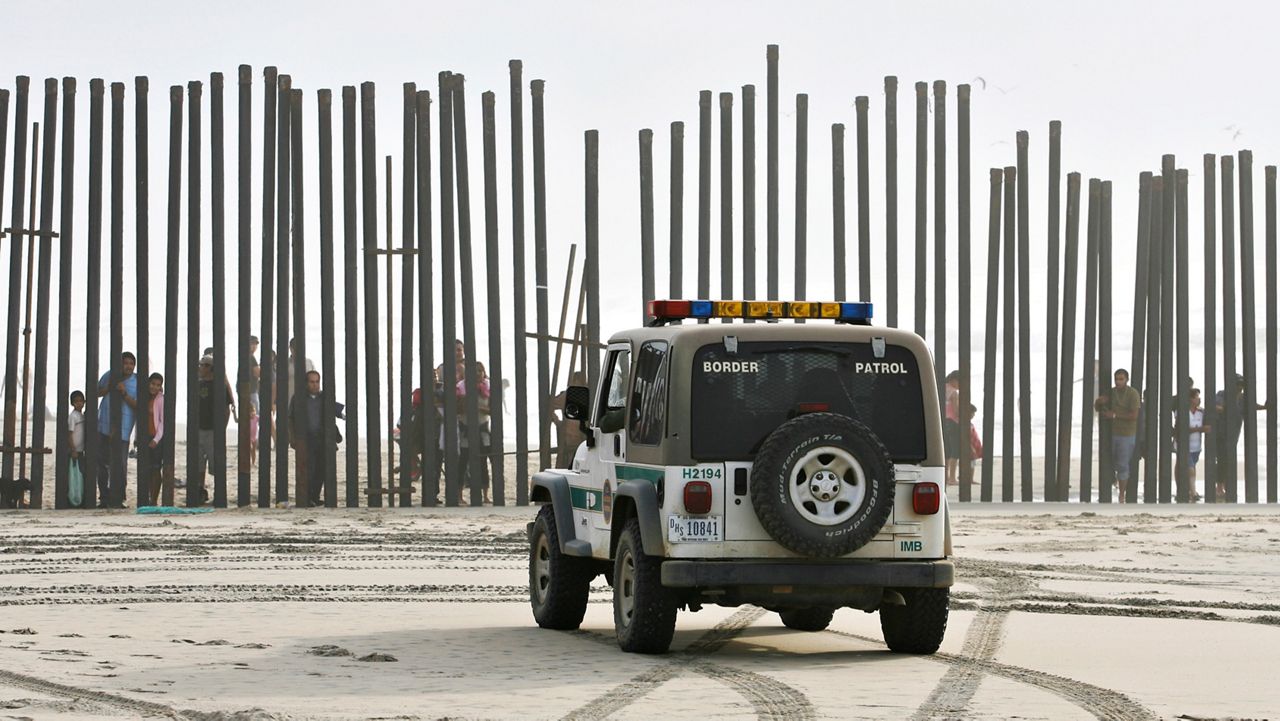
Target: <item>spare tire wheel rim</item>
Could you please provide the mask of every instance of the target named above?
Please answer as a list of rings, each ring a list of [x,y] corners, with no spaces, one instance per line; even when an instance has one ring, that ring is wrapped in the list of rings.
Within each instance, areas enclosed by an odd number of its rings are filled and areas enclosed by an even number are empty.
[[[534,566],[534,590],[538,604],[544,604],[547,598],[548,590],[551,583],[551,563],[549,542],[546,533],[540,533],[537,538]]]
[[[805,520],[820,526],[834,526],[844,523],[854,516],[863,504],[868,488],[867,479],[862,465],[855,456],[843,448],[824,446],[810,451],[794,464],[788,476],[789,495],[795,509]]]

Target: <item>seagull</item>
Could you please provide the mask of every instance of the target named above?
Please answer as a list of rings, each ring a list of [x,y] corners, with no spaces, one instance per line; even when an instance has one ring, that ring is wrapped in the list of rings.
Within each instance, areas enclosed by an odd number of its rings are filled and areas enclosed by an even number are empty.
[[[981,84],[982,90],[985,90],[987,86],[987,82],[984,77],[980,76],[976,76],[971,82],[976,82]]]

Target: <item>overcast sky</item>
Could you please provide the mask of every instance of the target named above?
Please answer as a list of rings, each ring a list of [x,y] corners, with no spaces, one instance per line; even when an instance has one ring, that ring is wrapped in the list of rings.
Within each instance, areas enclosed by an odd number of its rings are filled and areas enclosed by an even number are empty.
[[[1013,164],[1015,131],[1030,131],[1033,337],[1042,332],[1048,122],[1063,121],[1063,169],[1115,182],[1116,348],[1128,355],[1138,171],[1158,168],[1161,153],[1174,153],[1191,174],[1191,253],[1200,254],[1202,154],[1254,150],[1258,273],[1263,257],[1263,165],[1277,161],[1273,37],[1277,12],[1267,3],[1149,3],[803,3],[735,2],[665,3],[390,3],[367,0],[359,3],[15,3],[6,9],[0,88],[22,73],[33,77],[32,120],[38,119],[43,77],[78,77],[75,241],[84,248],[89,78],[126,81],[125,258],[133,258],[133,76],[150,76],[151,243],[164,244],[168,129],[167,87],[222,71],[227,79],[227,226],[229,248],[235,243],[235,78],[238,63],[254,66],[254,240],[260,237],[261,68],[275,64],[306,92],[307,243],[317,240],[315,90],[374,80],[378,88],[379,234],[384,233],[381,155],[391,154],[395,165],[393,231],[399,239],[401,82],[414,81],[435,95],[437,71],[447,69],[467,75],[474,257],[484,259],[480,92],[496,91],[503,287],[510,285],[510,223],[508,59],[525,61],[526,153],[530,153],[527,81],[546,79],[549,256],[554,328],[569,246],[583,240],[583,130],[600,130],[602,329],[605,335],[640,318],[638,130],[654,128],[658,293],[667,287],[669,122],[685,121],[685,288],[694,291],[697,230],[697,102],[699,90],[735,92],[734,175],[741,180],[741,85],[757,85],[758,288],[764,287],[765,46],[781,45],[781,181],[782,297],[793,294],[795,94],[809,93],[808,295],[814,299],[831,295],[831,123],[845,123],[849,258],[856,260],[855,96],[870,96],[871,232],[876,263],[871,299],[884,308],[884,75],[899,77],[900,287],[910,293],[913,248],[914,82],[948,82],[948,193],[956,188],[954,87],[972,83],[974,293],[984,290],[988,168]],[[712,295],[719,297],[719,114],[713,128]],[[526,156],[527,241],[532,251],[532,164]],[[306,293],[318,308],[318,258],[313,250]],[[949,347],[956,352],[955,283],[950,284]],[[948,200],[948,242],[955,257],[956,202]],[[153,302],[160,309],[163,257],[156,254]],[[735,238],[740,242],[741,189],[734,185]],[[152,361],[160,362],[160,315],[156,311]],[[206,179],[203,229],[208,263],[209,201]],[[504,305],[503,332],[510,347],[510,305]],[[903,298],[900,319],[911,319],[911,298]],[[233,291],[240,283],[234,264],[227,277]],[[259,259],[255,253],[251,282],[256,294]],[[931,117],[929,189],[933,193]],[[204,172],[209,169],[206,116]],[[79,288],[77,308],[89,302]]]

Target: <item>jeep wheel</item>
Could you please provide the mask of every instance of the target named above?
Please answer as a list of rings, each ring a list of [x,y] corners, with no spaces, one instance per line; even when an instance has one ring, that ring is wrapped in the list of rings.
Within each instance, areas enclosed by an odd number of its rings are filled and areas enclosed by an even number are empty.
[[[779,426],[760,446],[750,477],[750,497],[761,524],[773,539],[792,551],[808,556],[837,557],[851,553],[871,541],[886,523],[894,503],[894,466],[886,448],[868,427],[846,416],[826,412],[801,415]]]
[[[550,504],[545,504],[538,513],[531,538],[529,575],[531,605],[535,619],[540,627],[563,630],[578,629],[586,611],[590,581],[595,576],[588,562],[582,559],[566,556],[561,552],[553,509]]]
[[[798,631],[815,632],[825,630],[832,621],[835,609],[831,607],[815,607],[811,608],[792,609],[778,612],[785,627]]]
[[[644,554],[638,520],[632,518],[626,524],[618,544],[615,558],[613,596],[615,629],[619,646],[623,651],[650,654],[661,654],[667,651],[673,638],[677,609],[674,594],[661,584],[660,573],[661,559]]]
[[[882,605],[880,609],[881,628],[886,645],[894,652],[914,654],[931,654],[937,651],[945,634],[949,610],[949,589],[918,588],[898,589],[905,601],[906,605]]]

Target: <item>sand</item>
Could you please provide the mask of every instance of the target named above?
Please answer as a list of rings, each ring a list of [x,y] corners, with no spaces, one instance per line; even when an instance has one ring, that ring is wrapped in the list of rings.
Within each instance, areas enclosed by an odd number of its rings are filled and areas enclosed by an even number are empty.
[[[842,609],[827,632],[789,632],[772,613],[753,607],[681,612],[672,653],[658,658],[622,654],[614,644],[609,589],[598,579],[583,627],[575,633],[537,629],[528,608],[525,527],[532,509],[221,510],[200,516],[150,517],[121,511],[7,512],[0,523],[0,718],[174,717],[204,719],[305,718],[976,718],[1115,719],[1275,717],[1280,691],[1270,679],[1280,659],[1280,577],[1275,573],[1280,512],[1270,507],[1088,508],[1050,503],[1026,509],[977,504],[955,509],[957,576],[950,627],[939,655],[907,658],[886,652],[875,615]]]

